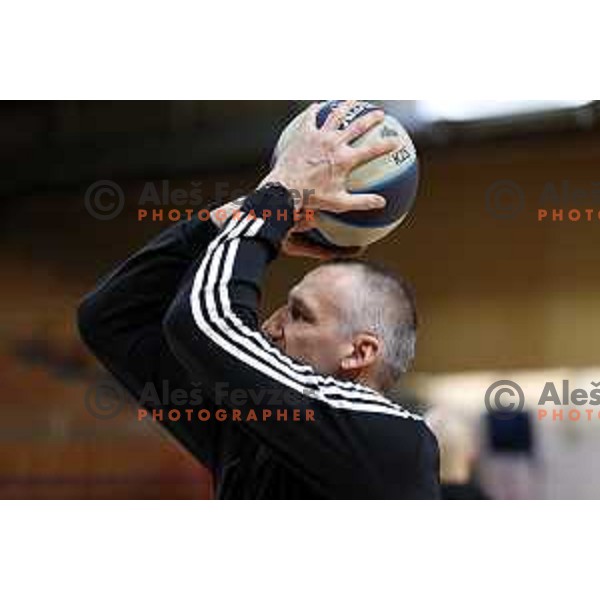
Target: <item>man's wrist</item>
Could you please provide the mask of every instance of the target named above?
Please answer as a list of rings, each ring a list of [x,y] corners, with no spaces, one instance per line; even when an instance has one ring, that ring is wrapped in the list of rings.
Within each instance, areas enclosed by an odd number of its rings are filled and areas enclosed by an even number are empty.
[[[242,197],[212,210],[210,214],[210,219],[215,226],[221,229],[231,216],[240,212],[242,208],[247,209],[249,205],[254,205],[256,201],[253,197],[258,191],[259,197],[263,198],[260,204],[260,208],[256,205],[252,210],[269,210],[271,202],[278,204],[284,199],[287,206],[297,212],[301,211],[302,203],[302,199],[298,193],[294,190],[290,190],[285,184],[275,178],[268,177],[263,180],[252,194],[247,197]],[[249,202],[245,202],[248,198]]]
[[[303,206],[303,196],[291,181],[290,179],[274,171],[272,171],[259,185],[257,189],[260,189],[267,186],[280,186],[286,189],[291,196],[294,206],[294,211],[300,211]]]
[[[220,229],[221,229],[227,220],[234,214],[240,210],[246,198],[242,197],[225,204],[211,211],[210,216],[212,222]]]

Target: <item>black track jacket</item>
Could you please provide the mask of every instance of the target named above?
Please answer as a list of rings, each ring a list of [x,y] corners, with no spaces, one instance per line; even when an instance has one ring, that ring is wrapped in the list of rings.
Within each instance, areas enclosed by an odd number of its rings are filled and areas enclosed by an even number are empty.
[[[277,256],[282,240],[293,224],[291,195],[282,186],[269,186],[253,192],[244,202],[240,216],[230,218],[220,230],[211,221],[189,220],[169,227],[100,282],[80,305],[78,318],[82,338],[111,373],[149,410],[158,408],[147,400],[149,389],[161,391],[166,381],[170,390],[193,390],[202,385],[202,405],[165,405],[163,424],[190,453],[213,472],[217,497],[258,499],[331,498],[429,499],[439,497],[437,441],[420,416],[412,414],[368,387],[321,374],[282,353],[259,331],[257,314],[263,280],[268,264]],[[192,418],[166,419],[167,411],[173,407]],[[195,417],[203,409],[203,419]]]

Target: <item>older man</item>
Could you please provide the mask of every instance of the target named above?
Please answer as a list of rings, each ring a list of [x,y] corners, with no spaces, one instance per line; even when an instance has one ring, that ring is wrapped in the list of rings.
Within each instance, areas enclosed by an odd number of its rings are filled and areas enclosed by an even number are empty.
[[[164,425],[199,460],[213,471],[218,498],[438,498],[438,448],[434,437],[422,419],[385,398],[384,393],[409,366],[414,355],[416,320],[414,301],[405,283],[391,273],[359,260],[334,260],[320,264],[291,289],[287,302],[259,327],[257,310],[266,269],[282,250],[290,255],[327,257],[327,253],[303,245],[294,235],[310,226],[309,219],[294,220],[294,213],[324,210],[339,212],[380,207],[385,200],[375,195],[349,195],[344,184],[352,168],[394,149],[394,140],[354,149],[350,143],[380,122],[384,114],[374,111],[340,128],[353,103],[345,103],[332,113],[321,128],[316,127],[317,104],[308,111],[299,135],[285,150],[266,179],[238,207],[224,207],[230,218],[180,223],[170,228],[111,273],[83,302],[78,315],[82,337],[111,372],[143,403],[143,391],[150,382],[160,389],[166,379],[172,388],[190,389],[200,381],[208,403],[229,412],[229,418],[163,420]],[[267,396],[281,400],[274,406],[259,401]],[[224,386],[239,393],[218,393]],[[310,197],[290,191],[311,190]]]

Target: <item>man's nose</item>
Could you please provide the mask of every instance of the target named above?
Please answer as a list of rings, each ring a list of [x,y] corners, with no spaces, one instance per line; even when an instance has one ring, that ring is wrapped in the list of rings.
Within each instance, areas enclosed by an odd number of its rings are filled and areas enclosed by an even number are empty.
[[[280,307],[264,322],[261,329],[265,335],[273,340],[278,340],[282,336],[285,318],[285,307]]]

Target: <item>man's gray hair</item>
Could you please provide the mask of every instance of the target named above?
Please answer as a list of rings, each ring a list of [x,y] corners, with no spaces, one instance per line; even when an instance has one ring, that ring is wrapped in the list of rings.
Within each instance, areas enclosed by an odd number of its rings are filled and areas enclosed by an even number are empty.
[[[385,267],[364,260],[338,258],[325,262],[322,266],[347,266],[355,271],[358,281],[348,302],[344,302],[340,307],[344,313],[343,326],[346,333],[352,335],[362,332],[369,332],[377,336],[382,344],[382,359],[378,366],[377,376],[384,391],[393,386],[402,374],[408,371],[415,357],[417,318],[414,292],[409,283]]]

